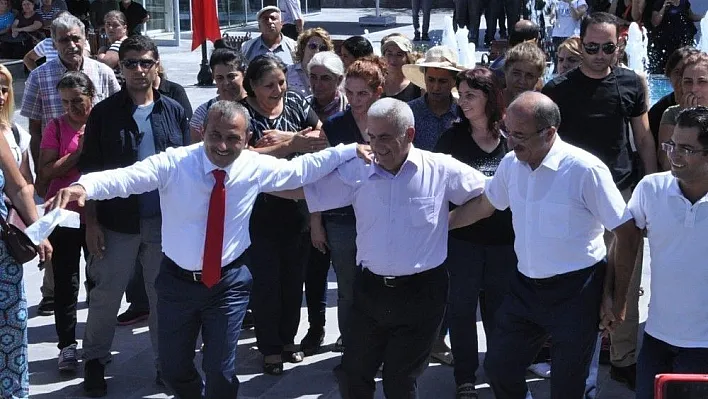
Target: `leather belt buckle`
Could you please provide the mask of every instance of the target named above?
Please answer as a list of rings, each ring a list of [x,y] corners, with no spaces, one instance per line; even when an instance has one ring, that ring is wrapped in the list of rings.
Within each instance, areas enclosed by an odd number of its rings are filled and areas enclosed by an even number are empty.
[[[383,282],[384,286],[391,288],[395,288],[396,286],[396,277],[386,276],[383,277]]]

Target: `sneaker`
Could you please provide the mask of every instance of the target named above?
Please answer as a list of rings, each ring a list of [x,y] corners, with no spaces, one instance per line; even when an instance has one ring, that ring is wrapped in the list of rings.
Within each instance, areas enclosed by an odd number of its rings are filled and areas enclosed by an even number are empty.
[[[321,327],[310,327],[306,335],[302,340],[300,344],[300,348],[305,356],[311,356],[319,352],[325,336],[325,330]]]
[[[547,379],[551,378],[551,367],[550,363],[543,362],[541,363],[535,363],[528,367],[528,371],[541,378]]]
[[[611,365],[610,373],[610,377],[614,380],[620,383],[624,384],[630,389],[634,392],[636,385],[636,364],[633,364],[629,366],[621,367]]]
[[[97,359],[93,359],[86,362],[84,373],[85,375],[83,385],[85,396],[94,398],[99,397],[103,397],[107,395],[107,385],[104,377],[105,371],[105,366]]]
[[[40,316],[50,316],[54,315],[54,297],[43,297],[39,304],[37,308],[37,314]]]
[[[135,324],[142,321],[147,320],[149,316],[149,311],[138,311],[129,309],[117,317],[117,324],[121,326],[125,326]]]
[[[58,368],[60,372],[68,372],[75,373],[78,367],[77,352],[77,344],[72,344],[68,346],[63,348],[62,348],[58,357]]]

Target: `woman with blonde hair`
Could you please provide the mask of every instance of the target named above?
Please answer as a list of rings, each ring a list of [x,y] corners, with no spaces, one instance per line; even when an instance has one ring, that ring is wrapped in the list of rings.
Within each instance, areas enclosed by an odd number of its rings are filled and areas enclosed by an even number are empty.
[[[29,146],[31,137],[27,131],[15,124],[13,120],[14,108],[14,101],[13,78],[11,73],[4,65],[0,65],[0,125],[5,126],[4,133],[16,162],[23,176],[27,182],[31,184],[33,179],[29,164]]]
[[[321,28],[312,28],[304,31],[298,38],[294,58],[295,64],[287,69],[286,79],[288,83],[288,89],[296,92],[305,97],[312,95],[307,68],[307,66],[314,55],[323,51],[333,51],[334,45],[328,32]]]
[[[582,63],[581,40],[579,36],[572,36],[565,40],[558,46],[557,53],[557,66],[556,70],[559,75],[564,73],[578,66]]]
[[[415,64],[418,57],[410,40],[400,33],[393,33],[382,38],[381,43],[381,53],[387,67],[387,72],[382,97],[392,97],[405,102],[413,100],[421,96],[422,93],[421,88],[411,82],[403,73],[403,65],[411,64]]]

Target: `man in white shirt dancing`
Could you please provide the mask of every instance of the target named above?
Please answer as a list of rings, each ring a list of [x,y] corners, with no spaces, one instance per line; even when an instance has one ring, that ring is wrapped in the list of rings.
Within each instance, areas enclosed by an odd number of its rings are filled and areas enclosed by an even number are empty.
[[[88,174],[82,177],[77,184],[62,190],[48,202],[50,208],[64,207],[71,201],[103,200],[159,190],[162,215],[162,246],[165,257],[157,280],[159,355],[163,378],[179,398],[236,398],[239,384],[236,372],[236,348],[242,321],[246,311],[252,280],[243,254],[250,244],[248,228],[251,212],[257,193],[293,189],[315,181],[331,172],[340,164],[356,156],[367,157],[366,147],[357,145],[339,146],[299,157],[289,161],[242,150],[248,144],[250,116],[240,104],[228,101],[218,101],[210,107],[204,131],[204,142],[159,153],[129,167]],[[194,349],[200,329],[205,344],[203,366],[206,382],[193,366]]]

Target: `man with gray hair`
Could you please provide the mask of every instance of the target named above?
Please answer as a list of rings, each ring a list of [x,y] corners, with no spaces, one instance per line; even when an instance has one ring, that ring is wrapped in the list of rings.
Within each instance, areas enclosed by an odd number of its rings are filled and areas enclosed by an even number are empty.
[[[101,200],[159,191],[162,214],[162,247],[164,254],[157,282],[159,353],[162,376],[178,398],[237,398],[239,383],[236,373],[237,345],[242,321],[248,304],[252,278],[243,255],[250,244],[249,221],[256,197],[259,193],[296,188],[315,181],[333,171],[338,165],[357,156],[368,158],[367,146],[342,145],[298,157],[290,161],[245,150],[250,137],[250,117],[242,105],[231,101],[218,101],[209,108],[203,142],[184,147],[170,148],[127,167],[86,174],[74,185],[62,190],[48,202],[50,208],[63,207],[75,200],[82,207],[87,200]],[[194,366],[195,344],[200,331],[205,345],[202,367],[206,378],[204,382]]]
[[[296,41],[282,34],[283,23],[281,17],[281,12],[279,8],[275,6],[266,6],[259,11],[256,15],[260,32],[260,36],[249,40],[242,44],[241,51],[246,57],[249,62],[259,55],[267,53],[272,53],[279,57],[285,64],[289,66],[294,64],[293,55],[295,53]]]
[[[83,22],[71,14],[63,13],[52,21],[50,28],[51,35],[59,58],[47,62],[32,71],[26,81],[20,114],[29,119],[29,131],[31,136],[30,147],[35,170],[39,170],[38,163],[41,138],[44,127],[49,121],[64,114],[64,109],[56,86],[66,71],[82,71],[93,81],[96,91],[93,101],[94,104],[121,90],[112,70],[107,66],[84,55],[84,48],[86,44],[85,29]],[[41,290],[43,299],[37,310],[40,315],[51,315],[54,311],[54,285],[52,268],[47,266]],[[38,177],[35,186],[39,195],[43,195],[49,181],[44,181]]]
[[[375,389],[374,377],[383,362],[383,390],[389,398],[417,397],[416,379],[424,370],[441,324],[447,299],[448,275],[442,264],[447,255],[448,219],[448,203],[462,204],[481,194],[484,187],[485,177],[478,171],[448,156],[413,148],[412,143],[416,133],[413,112],[406,103],[392,98],[384,98],[374,103],[368,111],[367,132],[375,159],[373,165],[355,160],[348,162],[318,182],[304,187],[304,195],[311,213],[352,205],[356,218],[357,273],[354,284],[353,306],[348,321],[349,332],[340,372],[340,392],[344,398],[373,398]]]
[[[551,390],[553,398],[582,398],[598,333],[598,325],[611,331],[622,321],[625,312],[627,292],[640,236],[607,167],[598,158],[587,152],[562,141],[556,132],[561,120],[559,108],[549,97],[535,92],[524,92],[510,104],[500,129],[512,151],[502,161],[482,196],[450,213],[450,229],[459,228],[490,216],[494,211],[510,208],[514,215],[515,248],[518,258],[518,272],[510,284],[510,290],[497,313],[497,324],[489,340],[494,341],[485,359],[485,370],[496,397],[500,399],[526,398],[528,390],[525,380],[526,370],[548,337],[552,336],[552,359]],[[618,247],[636,250],[608,254],[603,238],[604,228],[613,232]]]

